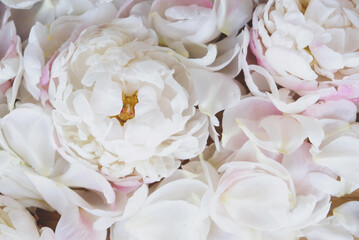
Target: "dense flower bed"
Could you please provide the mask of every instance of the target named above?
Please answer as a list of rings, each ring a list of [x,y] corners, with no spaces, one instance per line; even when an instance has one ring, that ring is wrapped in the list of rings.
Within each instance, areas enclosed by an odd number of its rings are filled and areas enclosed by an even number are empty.
[[[31,239],[192,240],[242,239],[285,240],[304,238],[311,240],[343,239],[349,240],[359,236],[359,201],[350,201],[336,207],[330,216],[331,200],[355,192],[359,187],[359,125],[357,118],[359,95],[359,2],[350,0],[175,0],[2,0],[0,4],[0,166],[0,239]],[[49,228],[39,211],[54,212],[60,217],[55,228]]]

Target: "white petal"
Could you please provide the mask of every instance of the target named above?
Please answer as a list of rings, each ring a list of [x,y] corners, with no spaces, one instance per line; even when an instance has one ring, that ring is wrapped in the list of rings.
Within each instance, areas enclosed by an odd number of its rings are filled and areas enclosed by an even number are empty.
[[[13,151],[20,156],[23,160],[29,164],[40,174],[46,176],[52,173],[55,153],[52,136],[52,122],[50,118],[46,113],[39,109],[24,108],[20,108],[13,111],[2,119],[1,129],[7,142]]]
[[[343,204],[333,210],[333,214],[335,218],[337,218],[342,225],[351,233],[355,236],[359,238],[359,201],[351,201]]]
[[[309,61],[308,62],[294,50],[288,49],[281,47],[272,47],[267,50],[265,54],[265,58],[278,73],[285,76],[289,74],[292,74],[305,80],[314,80],[317,78],[317,74],[311,69]]]

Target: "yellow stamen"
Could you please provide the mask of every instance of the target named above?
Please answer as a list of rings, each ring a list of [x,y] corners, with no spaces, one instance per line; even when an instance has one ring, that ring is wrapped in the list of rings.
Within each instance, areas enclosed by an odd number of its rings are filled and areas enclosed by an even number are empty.
[[[129,95],[126,95],[123,91],[122,93],[122,97],[123,107],[121,111],[118,115],[112,116],[109,117],[111,118],[116,118],[120,123],[122,127],[126,121],[135,117],[135,106],[138,102],[137,93],[139,91],[135,91],[133,94]]]

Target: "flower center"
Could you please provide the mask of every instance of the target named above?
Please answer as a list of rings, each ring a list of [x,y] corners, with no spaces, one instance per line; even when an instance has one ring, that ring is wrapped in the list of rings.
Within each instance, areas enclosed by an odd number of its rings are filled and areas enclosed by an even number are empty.
[[[135,117],[135,106],[138,102],[137,93],[139,91],[135,91],[133,94],[129,95],[126,95],[123,91],[122,93],[122,97],[123,107],[121,111],[118,115],[112,116],[109,117],[111,118],[116,118],[120,123],[122,127],[126,121]]]

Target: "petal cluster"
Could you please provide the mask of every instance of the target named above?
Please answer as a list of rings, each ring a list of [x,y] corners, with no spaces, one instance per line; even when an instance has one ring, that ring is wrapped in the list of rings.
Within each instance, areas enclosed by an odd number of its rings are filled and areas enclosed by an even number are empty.
[[[243,240],[319,240],[336,239],[351,240],[359,238],[359,176],[359,124],[357,119],[359,98],[358,67],[359,14],[356,0],[177,0],[173,1],[157,0],[1,0],[0,5],[0,239],[77,240],[81,239],[98,240]]]

